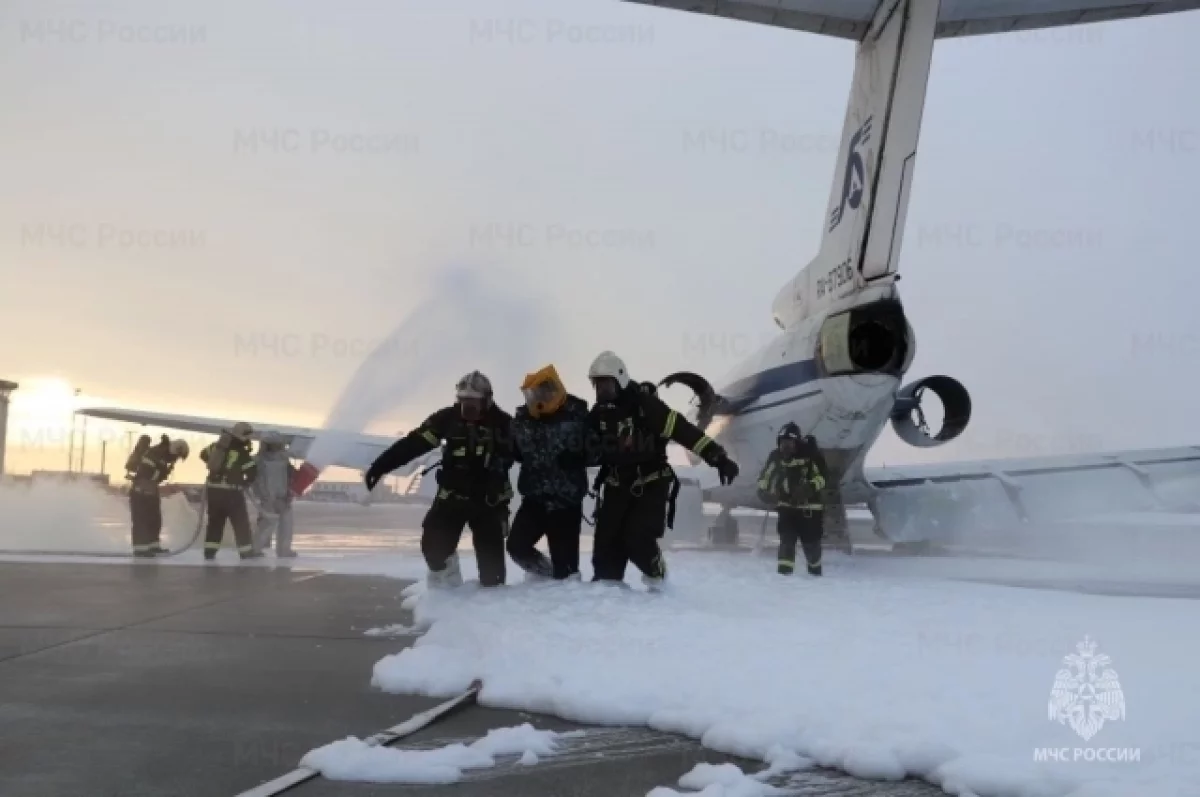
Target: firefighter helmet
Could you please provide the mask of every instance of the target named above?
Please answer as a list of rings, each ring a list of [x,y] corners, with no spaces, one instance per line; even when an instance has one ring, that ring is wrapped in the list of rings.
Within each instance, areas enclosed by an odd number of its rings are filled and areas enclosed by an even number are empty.
[[[777,435],[777,442],[787,439],[791,439],[799,442],[802,438],[801,430],[798,425],[793,422],[788,422],[781,427]]]
[[[484,399],[490,399],[493,393],[490,379],[476,369],[463,377],[456,383],[456,398],[461,399],[467,398]]]
[[[229,431],[232,437],[240,441],[245,442],[250,440],[254,431],[250,424],[245,422],[236,422]]]
[[[588,377],[592,380],[599,378],[610,377],[615,379],[623,390],[630,381],[627,369],[623,361],[613,351],[604,351],[596,357],[589,368]]]
[[[270,449],[280,449],[284,447],[288,441],[283,434],[275,430],[271,430],[264,433],[261,438],[262,445]]]
[[[185,460],[189,457],[190,449],[188,443],[180,438],[170,442],[168,449],[171,455],[176,458]]]

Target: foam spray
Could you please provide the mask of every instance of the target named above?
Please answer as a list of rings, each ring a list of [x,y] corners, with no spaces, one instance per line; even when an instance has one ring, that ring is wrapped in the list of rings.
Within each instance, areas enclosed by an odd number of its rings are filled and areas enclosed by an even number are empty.
[[[551,332],[555,327],[550,309],[513,275],[474,265],[457,265],[438,272],[430,297],[413,310],[361,364],[330,412],[291,485],[294,495],[301,495],[317,479],[322,470],[338,461],[368,425],[388,412],[423,396],[450,401],[454,384],[464,374],[476,368],[489,376],[499,395],[504,384],[520,385],[520,376],[537,360],[538,350],[551,342]]]

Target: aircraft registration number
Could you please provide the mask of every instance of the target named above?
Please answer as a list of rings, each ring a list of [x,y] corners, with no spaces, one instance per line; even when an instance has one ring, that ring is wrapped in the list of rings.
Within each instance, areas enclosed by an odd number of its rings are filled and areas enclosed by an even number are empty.
[[[819,299],[850,282],[854,279],[849,257],[834,267],[825,275],[817,278],[816,294]]]

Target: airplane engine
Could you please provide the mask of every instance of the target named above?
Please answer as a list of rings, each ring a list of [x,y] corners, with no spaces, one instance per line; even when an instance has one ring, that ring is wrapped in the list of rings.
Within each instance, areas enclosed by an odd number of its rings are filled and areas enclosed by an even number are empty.
[[[971,412],[971,400],[968,392],[960,382],[948,376],[934,375],[914,382],[901,388],[897,395],[891,415],[891,424],[897,435],[907,443],[915,447],[935,447],[956,439],[967,427]],[[922,410],[923,393],[928,389],[937,396],[943,407],[942,429],[935,435],[931,434]]]
[[[697,405],[696,425],[702,430],[706,429],[714,414],[718,412],[735,412],[749,402],[745,399],[733,401],[718,394],[708,381],[701,375],[691,372],[676,372],[660,380],[659,386],[669,387],[675,384],[683,384],[694,392]]]

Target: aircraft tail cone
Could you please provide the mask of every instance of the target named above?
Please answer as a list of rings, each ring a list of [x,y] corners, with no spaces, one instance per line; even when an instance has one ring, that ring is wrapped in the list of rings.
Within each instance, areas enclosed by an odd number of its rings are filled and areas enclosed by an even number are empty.
[[[316,480],[320,474],[320,470],[309,462],[304,462],[293,476],[290,487],[292,494],[297,497],[302,495]]]

